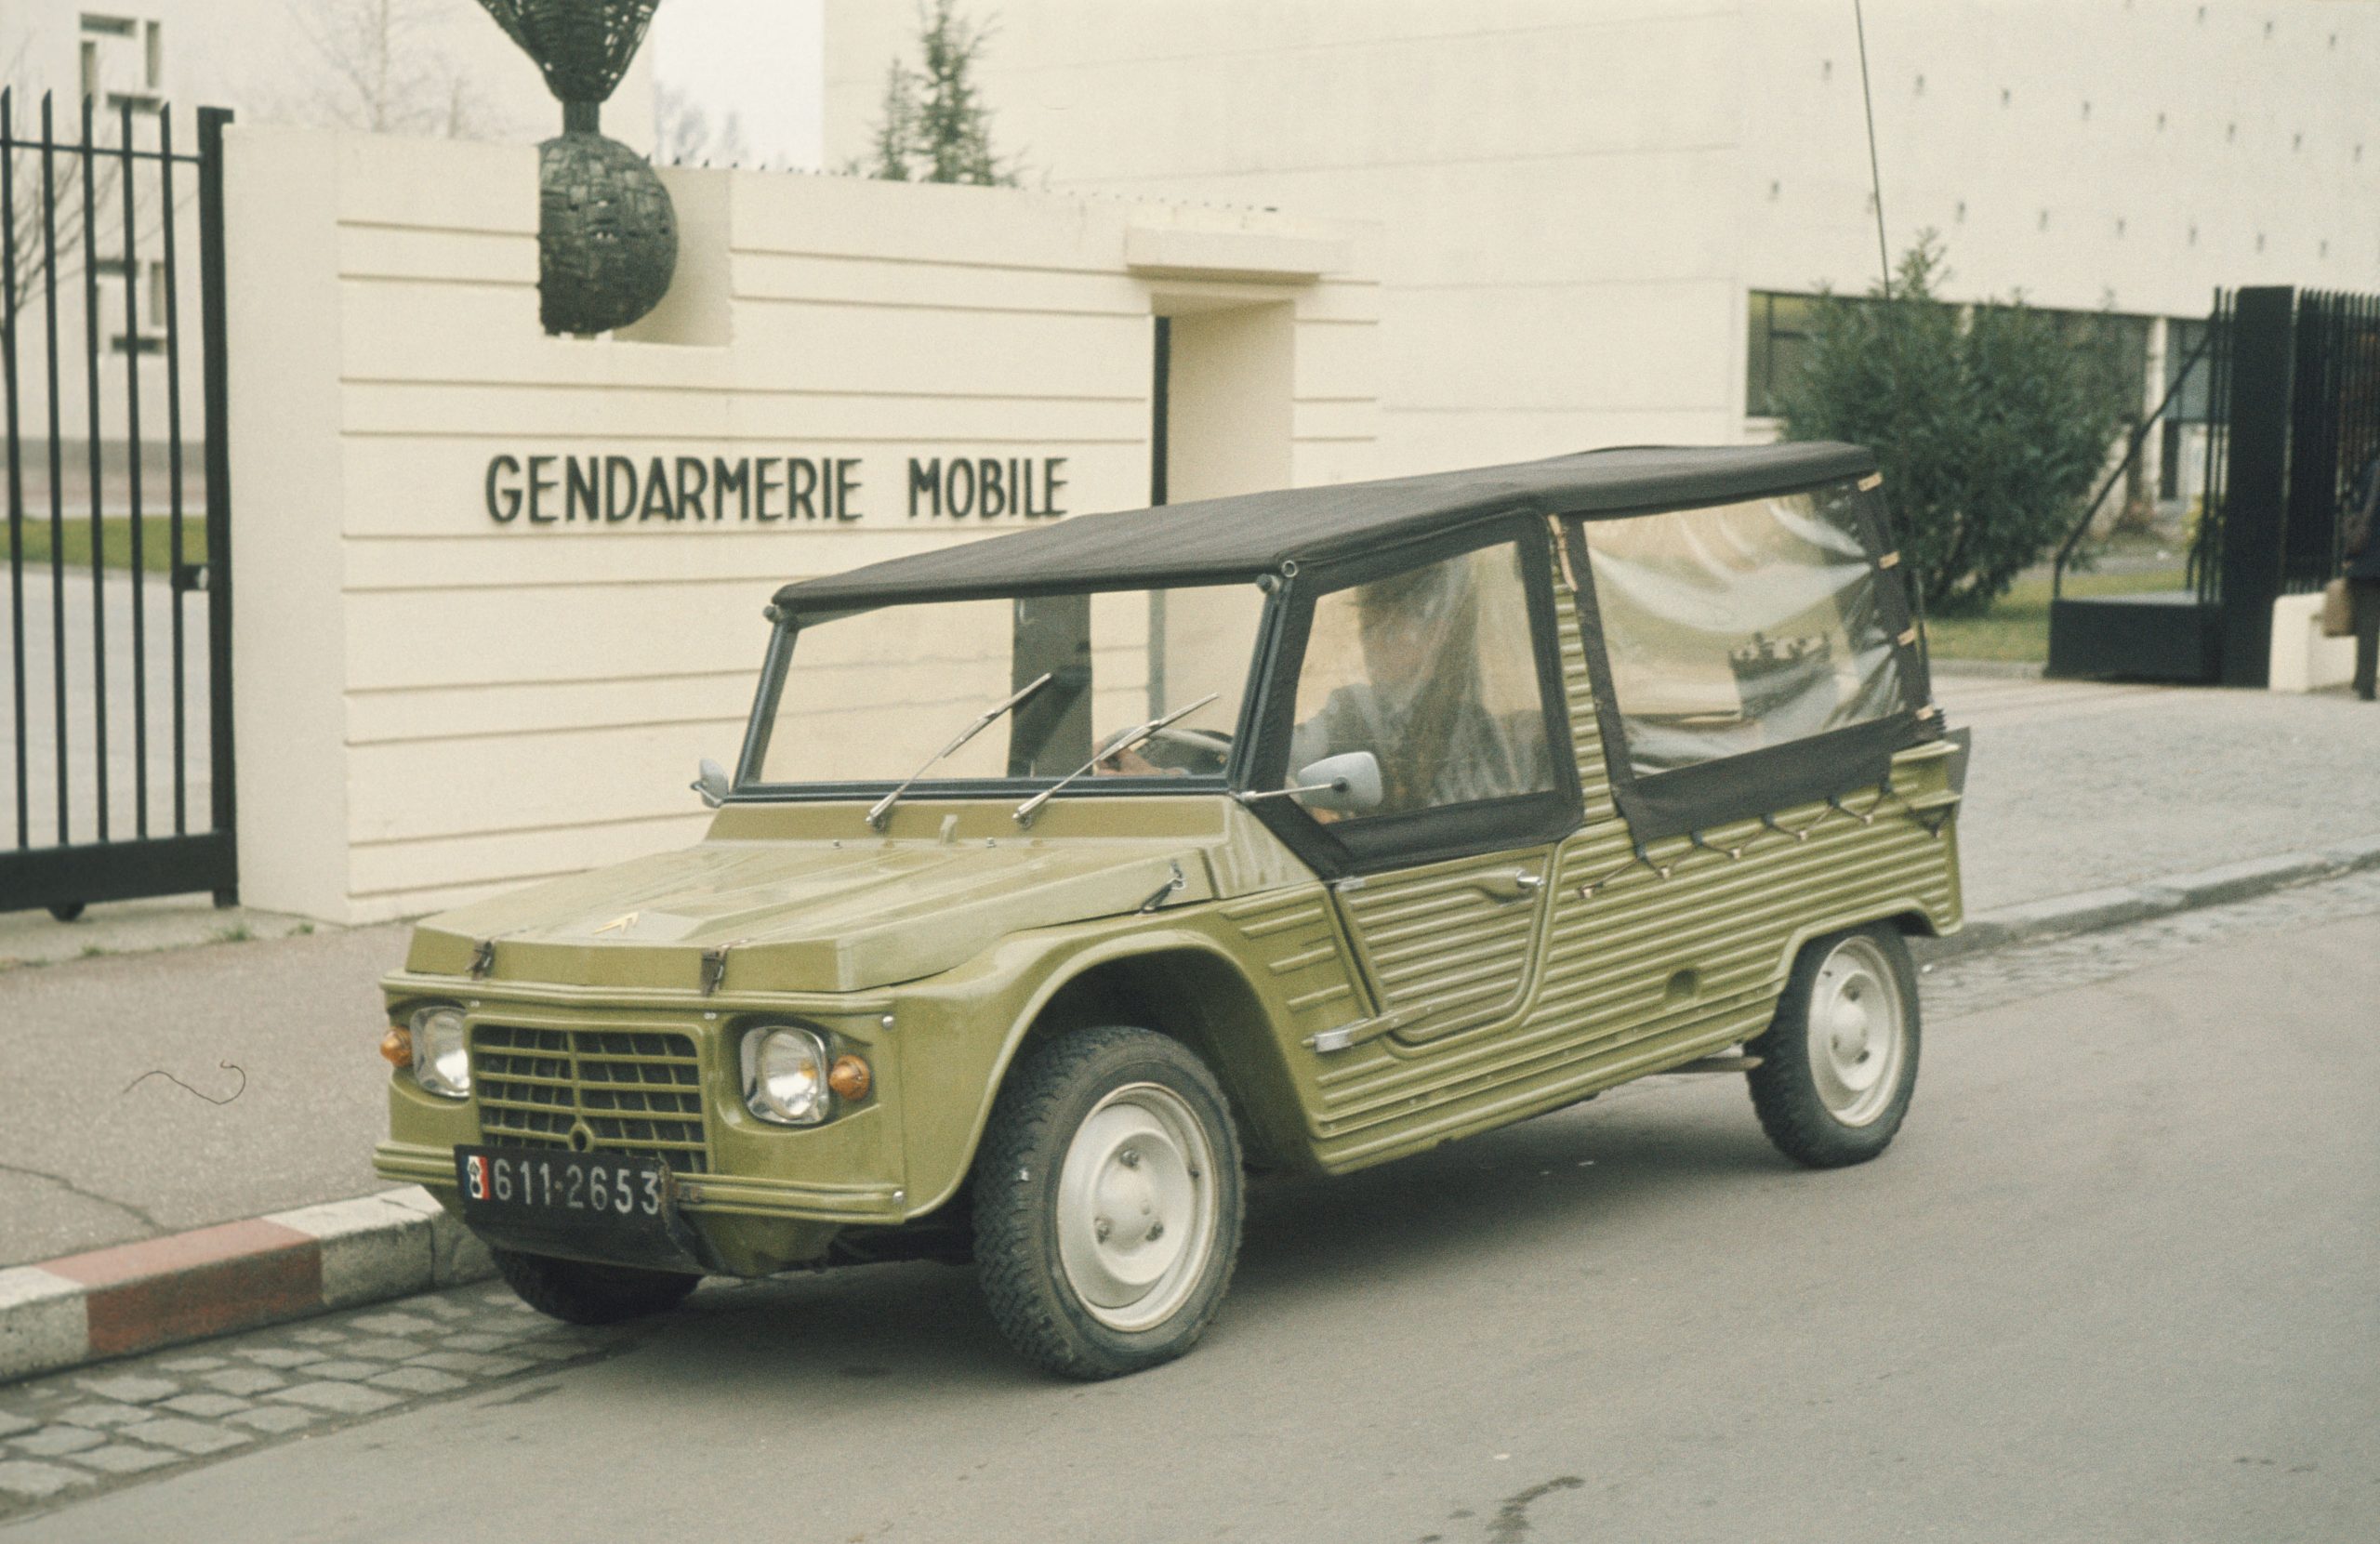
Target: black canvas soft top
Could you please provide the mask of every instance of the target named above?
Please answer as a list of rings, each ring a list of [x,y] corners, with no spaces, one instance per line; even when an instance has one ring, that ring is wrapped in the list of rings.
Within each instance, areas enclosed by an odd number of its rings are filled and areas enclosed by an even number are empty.
[[[1812,442],[1742,447],[1629,447],[1577,453],[1549,459],[1395,479],[1254,494],[1143,509],[1073,517],[1050,525],[868,565],[847,573],[786,585],[774,598],[786,609],[811,613],[904,600],[1230,582],[1279,572],[1287,562],[1314,569],[1402,544],[1455,535],[1475,521],[1517,512],[1603,518],[1730,502],[1865,475],[1877,469],[1870,449],[1840,442]]]

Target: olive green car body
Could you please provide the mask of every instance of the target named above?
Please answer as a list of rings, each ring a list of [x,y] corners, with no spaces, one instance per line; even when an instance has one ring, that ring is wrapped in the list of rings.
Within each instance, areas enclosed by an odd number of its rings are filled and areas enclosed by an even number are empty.
[[[1274,1169],[1349,1172],[1558,1108],[1618,1084],[1726,1052],[1765,1029],[1805,940],[1882,919],[1913,933],[1944,934],[1960,926],[1957,745],[1935,738],[1897,752],[1887,786],[1641,845],[1615,805],[1572,594],[1557,581],[1555,613],[1584,821],[1563,840],[1325,883],[1232,795],[1067,794],[1021,831],[1007,801],[913,797],[872,829],[866,799],[727,804],[698,846],[538,886],[424,920],[385,990],[392,1023],[427,1002],[461,1004],[474,1043],[486,1026],[672,1033],[694,1046],[703,1108],[703,1171],[680,1175],[676,1204],[716,1271],[750,1276],[826,1260],[836,1244],[932,1218],[963,1186],[1005,1071],[1033,1038],[1091,1023],[1133,1023],[1178,1036],[1212,1068],[1227,1090],[1252,1164]],[[747,1110],[736,1044],[756,1024],[806,1023],[872,1067],[872,1088],[814,1128],[771,1126]],[[423,1184],[456,1207],[456,1147],[501,1142],[502,1112],[426,1091],[403,1067],[390,1078],[390,1133],[375,1156],[381,1176]]]

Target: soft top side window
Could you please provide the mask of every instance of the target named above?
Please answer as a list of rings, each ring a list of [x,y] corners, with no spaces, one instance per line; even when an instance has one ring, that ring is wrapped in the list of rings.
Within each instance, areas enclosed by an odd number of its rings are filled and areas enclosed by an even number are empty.
[[[1567,540],[1615,797],[1639,840],[1689,832],[1883,783],[1894,751],[1923,737],[1926,672],[1906,591],[1891,566],[1881,499],[1872,478],[1723,505],[1615,518],[1570,518]]]
[[[1516,510],[1510,521],[1437,546],[1435,555],[1381,553],[1292,583],[1272,689],[1266,693],[1250,806],[1286,843],[1328,878],[1549,843],[1575,828],[1582,818],[1554,616],[1554,561],[1542,517]]]
[[[1395,815],[1554,789],[1543,698],[1518,551],[1509,544],[1466,553],[1316,597],[1298,682],[1288,770],[1292,778],[1329,758],[1368,752],[1378,761],[1380,800],[1368,810],[1316,812],[1325,821]]]
[[[1880,574],[1844,489],[1826,489],[1723,506],[1583,523],[1613,691],[1633,773],[1644,776],[1773,746],[1886,717],[1905,706],[1897,648],[1882,612]]]

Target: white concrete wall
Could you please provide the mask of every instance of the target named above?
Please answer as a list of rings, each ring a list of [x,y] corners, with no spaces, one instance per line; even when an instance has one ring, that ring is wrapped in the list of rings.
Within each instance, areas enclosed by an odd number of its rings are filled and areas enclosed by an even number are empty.
[[[2184,317],[2205,316],[2215,287],[2276,284],[2368,290],[2380,286],[2380,119],[2373,105],[2380,71],[2380,4],[2345,0],[1870,0],[1868,36],[1888,238],[1896,254],[1921,228],[1937,229],[1949,247],[1956,297],[2000,297],[2018,290],[2041,306]],[[1743,271],[1752,288],[1865,290],[1877,268],[1857,49],[1846,6],[1787,0],[1744,7],[1746,112],[1760,131],[1746,136]]]
[[[1382,460],[1396,469],[1469,464],[1593,444],[1743,437],[1746,291],[1865,291],[1878,271],[1857,46],[1849,0],[1002,0],[982,80],[1000,146],[1053,186],[1229,202],[1383,222]],[[1929,224],[1948,242],[1952,298],[2025,295],[2042,305],[2202,317],[2218,284],[2380,288],[2380,3],[2334,0],[1869,0],[1866,11],[1890,248],[1897,254]],[[906,7],[828,0],[826,143],[829,160],[858,151],[877,110],[886,61],[915,31]]]
[[[537,324],[534,149],[236,129],[230,165],[235,616],[243,895],[249,904],[347,920],[421,913],[507,885],[690,841],[706,818],[685,785],[700,755],[733,760],[767,633],[760,611],[779,584],[1024,522],[909,517],[904,478],[908,456],[1065,456],[1070,514],[1148,501],[1154,313],[1276,307],[1280,389],[1327,388],[1331,412],[1291,423],[1285,464],[1298,476],[1342,478],[1362,468],[1374,285],[1361,281],[1360,232],[1305,222],[1023,192],[717,171],[673,172],[688,289],[634,334],[590,341],[548,337]],[[496,455],[854,458],[863,486],[850,521],[499,524],[485,506],[486,472]]]
[[[1726,391],[1742,342],[1727,318],[1736,290],[1734,6],[1514,0],[1455,7],[1352,0],[1165,0],[1122,7],[1061,0],[1001,5],[985,76],[998,143],[1053,186],[1368,219],[1382,224],[1382,466],[1391,472],[1564,452],[1599,442],[1729,439],[1740,429]],[[836,0],[827,7],[828,161],[857,152],[879,101],[886,62],[915,28],[904,7]]]

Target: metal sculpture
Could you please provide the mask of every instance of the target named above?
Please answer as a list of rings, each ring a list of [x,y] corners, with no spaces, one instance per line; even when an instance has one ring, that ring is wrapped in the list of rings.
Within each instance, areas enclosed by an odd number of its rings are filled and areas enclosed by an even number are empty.
[[[668,290],[679,245],[674,206],[651,165],[632,150],[600,134],[600,112],[635,55],[660,0],[481,0],[482,6],[536,63],[564,110],[563,133],[540,144],[540,315],[548,333],[589,336],[627,325],[650,312]]]

